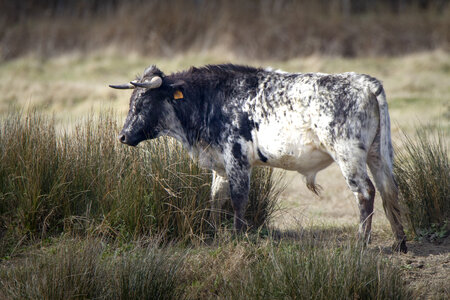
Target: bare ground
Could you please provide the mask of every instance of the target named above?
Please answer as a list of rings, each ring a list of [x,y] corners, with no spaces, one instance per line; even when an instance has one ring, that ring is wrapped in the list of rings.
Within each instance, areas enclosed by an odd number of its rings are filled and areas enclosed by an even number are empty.
[[[401,266],[407,284],[413,289],[417,299],[448,299],[450,296],[450,238],[448,237],[438,242],[434,243],[427,241],[409,241],[408,245],[409,251],[407,254],[392,254],[391,250],[384,240],[376,241],[373,245],[383,250],[383,252]]]

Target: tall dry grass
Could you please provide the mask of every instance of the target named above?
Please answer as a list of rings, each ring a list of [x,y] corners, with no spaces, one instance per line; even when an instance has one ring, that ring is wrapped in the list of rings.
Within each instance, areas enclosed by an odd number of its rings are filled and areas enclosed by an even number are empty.
[[[195,241],[206,239],[215,232],[209,219],[210,205],[210,173],[200,168],[173,139],[161,139],[144,143],[138,148],[125,147],[116,141],[118,126],[112,118],[105,115],[98,118],[90,118],[80,124],[71,132],[57,132],[53,119],[34,113],[8,115],[0,123],[0,203],[1,256],[9,255],[20,239],[43,239],[62,233],[80,235],[92,234],[108,238],[129,241],[145,236],[161,236],[168,240]],[[253,173],[252,191],[247,215],[251,224],[258,228],[269,221],[274,212],[278,193],[271,170],[259,169]],[[232,219],[232,212],[224,211],[224,221]]]
[[[444,1],[425,1],[402,2],[376,1],[293,1],[287,0],[245,1],[232,0],[214,1],[188,0],[146,1],[63,1],[3,3],[0,9],[3,13],[0,24],[0,58],[8,59],[32,53],[44,57],[75,51],[89,51],[100,48],[116,47],[125,53],[136,52],[146,55],[171,56],[189,51],[219,50],[254,59],[284,59],[313,54],[338,55],[347,57],[373,55],[395,55],[440,48],[449,49],[450,6]]]
[[[399,271],[386,264],[381,262],[377,254],[365,253],[352,242],[343,245],[329,244],[321,245],[315,241],[307,238],[298,244],[283,243],[275,247],[271,245],[256,249],[260,252],[253,257],[252,262],[241,270],[241,280],[232,280],[224,283],[223,289],[227,299],[380,299],[407,299],[411,297],[409,291],[404,287]]]
[[[394,171],[398,182],[401,195],[401,201],[408,211],[406,215],[407,224],[411,232],[417,236],[421,237],[426,236],[435,239],[441,238],[450,232],[450,169],[448,145],[448,131],[440,127],[427,127],[423,126],[417,128],[414,137],[403,132],[403,140],[402,147],[397,151]]]
[[[48,248],[33,251],[25,258],[10,265],[0,265],[0,298],[5,299],[176,299],[180,292],[177,287],[181,280],[179,273],[182,261],[182,256],[173,252],[167,252],[160,248],[156,242],[144,245],[138,244],[124,248],[118,247],[114,248],[96,239],[89,238],[85,240],[73,239],[66,239]]]

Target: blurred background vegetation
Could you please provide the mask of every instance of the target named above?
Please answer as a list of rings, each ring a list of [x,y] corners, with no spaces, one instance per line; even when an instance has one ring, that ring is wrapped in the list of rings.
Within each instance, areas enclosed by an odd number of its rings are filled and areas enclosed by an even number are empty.
[[[438,49],[449,49],[450,33],[450,7],[447,0],[320,0],[316,1],[272,0],[251,1],[229,0],[177,0],[155,1],[131,0],[127,1],[115,0],[49,0],[45,1],[0,1],[0,59],[9,59],[32,53],[44,57],[75,51],[89,51],[100,48],[115,47],[124,53],[135,52],[145,55],[169,56],[190,51],[206,51],[215,50],[230,51],[237,55],[255,59],[287,59],[303,55],[320,54],[353,57],[372,55],[400,55],[420,51]]]

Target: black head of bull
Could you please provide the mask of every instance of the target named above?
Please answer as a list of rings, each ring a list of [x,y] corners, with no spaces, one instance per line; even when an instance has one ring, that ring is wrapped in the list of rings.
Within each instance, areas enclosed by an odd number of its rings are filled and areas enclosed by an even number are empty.
[[[120,85],[110,85],[111,88],[120,89],[134,89],[130,99],[129,111],[122,129],[118,137],[120,142],[131,146],[135,146],[144,140],[156,138],[164,133],[165,129],[169,126],[170,118],[166,118],[172,114],[172,107],[170,103],[180,83],[175,84],[167,81],[163,73],[153,65],[145,70],[142,78]]]

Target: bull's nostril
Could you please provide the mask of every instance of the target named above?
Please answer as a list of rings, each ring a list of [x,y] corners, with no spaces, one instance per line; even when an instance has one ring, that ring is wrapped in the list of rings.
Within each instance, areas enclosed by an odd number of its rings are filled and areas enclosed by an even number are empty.
[[[118,138],[121,143],[126,143],[126,138],[125,134],[119,134]]]

